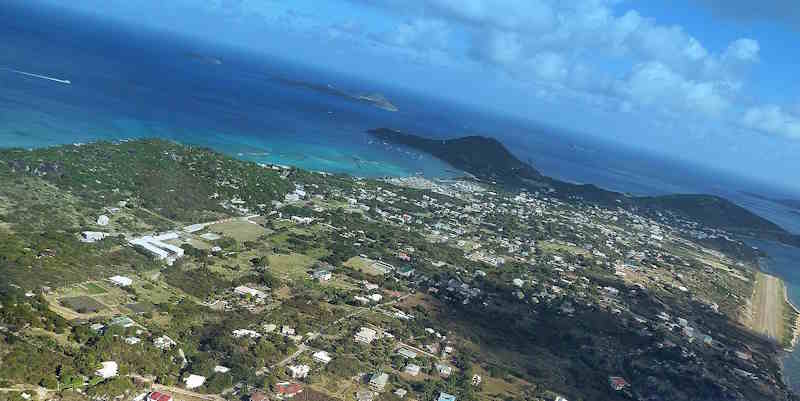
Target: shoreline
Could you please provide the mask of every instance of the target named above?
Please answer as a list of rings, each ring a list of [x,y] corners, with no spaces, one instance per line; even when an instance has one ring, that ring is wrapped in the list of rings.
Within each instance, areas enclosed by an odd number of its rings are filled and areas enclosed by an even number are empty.
[[[785,361],[795,352],[797,343],[800,338],[800,309],[792,303],[788,295],[788,288],[782,278],[781,280],[783,283],[784,302],[795,312],[794,325],[792,332],[792,337],[789,347],[784,347],[783,352],[777,359],[780,369],[782,380],[786,386],[796,392],[797,390],[787,374]]]

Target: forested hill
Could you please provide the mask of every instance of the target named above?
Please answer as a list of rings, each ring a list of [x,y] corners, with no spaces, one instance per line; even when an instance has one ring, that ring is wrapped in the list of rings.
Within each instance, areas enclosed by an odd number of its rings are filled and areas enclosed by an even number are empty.
[[[618,206],[634,208],[647,213],[665,212],[699,222],[709,227],[722,229],[743,234],[795,244],[800,243],[800,237],[791,235],[779,226],[721,197],[710,195],[688,194],[648,197],[634,197],[600,188],[591,184],[572,184],[542,175],[532,166],[518,159],[497,139],[479,136],[471,136],[442,140],[427,138],[386,128],[368,130],[371,135],[388,142],[406,146],[425,152],[481,179],[503,185],[533,189],[553,188],[556,196],[582,200],[610,207]]]
[[[454,167],[470,173],[480,178],[495,181],[499,183],[519,184],[522,180],[539,180],[544,177],[530,165],[519,160],[504,147],[497,139],[479,136],[469,136],[453,139],[437,140],[404,133],[386,128],[379,128],[367,131],[377,138],[411,147],[428,153],[448,163]]]

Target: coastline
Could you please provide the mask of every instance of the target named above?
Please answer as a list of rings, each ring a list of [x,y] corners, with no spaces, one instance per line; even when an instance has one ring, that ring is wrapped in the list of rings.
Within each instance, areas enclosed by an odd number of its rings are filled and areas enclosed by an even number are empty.
[[[788,292],[788,288],[786,285],[785,281],[781,279],[783,285],[783,289],[784,303],[788,305],[794,312],[794,323],[792,331],[792,337],[790,341],[790,346],[783,349],[790,353],[794,351],[798,341],[800,338],[800,309],[793,303],[789,297]]]

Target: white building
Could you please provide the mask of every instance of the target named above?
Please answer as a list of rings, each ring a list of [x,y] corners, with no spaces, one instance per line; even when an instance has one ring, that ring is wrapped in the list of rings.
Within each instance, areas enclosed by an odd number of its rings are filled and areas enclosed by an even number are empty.
[[[160,337],[159,337],[154,340],[154,346],[159,349],[164,350],[171,348],[172,346],[176,345],[175,341],[173,340],[169,337],[165,335]]]
[[[369,387],[373,390],[377,392],[383,391],[389,379],[388,374],[384,373],[376,373],[372,375],[369,383]]]
[[[250,337],[251,338],[256,339],[261,337],[261,334],[252,330],[246,329],[238,329],[232,331],[234,338]]]
[[[222,373],[224,374],[229,372],[230,370],[230,368],[224,366],[218,365],[216,367],[215,365],[214,372],[217,373]]]
[[[404,372],[412,376],[416,376],[420,373],[421,367],[415,364],[409,364],[405,367]]]
[[[107,361],[101,363],[101,368],[95,371],[95,375],[101,377],[105,379],[116,377],[118,373],[118,364],[113,361]]]
[[[361,327],[359,332],[356,333],[354,339],[355,341],[360,343],[369,344],[375,340],[377,335],[376,331],[372,329],[364,327]]]
[[[110,281],[114,284],[121,287],[127,287],[133,284],[133,280],[127,277],[116,275],[118,276],[113,276],[109,278],[109,282]]]
[[[239,295],[246,296],[248,295],[253,297],[262,299],[266,297],[266,294],[262,291],[245,286],[239,286],[234,289],[235,293]]]
[[[81,241],[87,243],[91,243],[99,241],[104,239],[108,234],[103,232],[87,231],[81,232]]]
[[[310,371],[310,367],[307,365],[293,365],[288,367],[289,372],[293,378],[297,379],[301,379],[306,377]]]
[[[197,388],[201,386],[205,383],[207,377],[191,374],[189,376],[184,379],[185,387],[188,389],[193,389]]]
[[[157,236],[144,236],[136,239],[128,240],[130,244],[142,247],[151,254],[158,260],[163,260],[169,265],[173,264],[175,260],[184,256],[184,250],[177,246],[163,242],[165,241],[174,240],[179,238],[178,233],[170,232]]]
[[[97,225],[101,226],[105,226],[109,224],[109,217],[105,215],[100,215],[97,220]]]
[[[140,339],[136,337],[126,337],[125,340],[126,344],[133,345],[135,345],[141,342],[141,339]]]
[[[317,362],[325,364],[329,363],[332,359],[332,358],[327,351],[318,351],[312,355],[313,360],[317,361]]]

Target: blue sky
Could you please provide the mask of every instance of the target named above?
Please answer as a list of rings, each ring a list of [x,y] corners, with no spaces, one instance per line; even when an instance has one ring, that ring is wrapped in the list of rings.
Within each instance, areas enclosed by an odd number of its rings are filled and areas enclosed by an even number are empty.
[[[706,164],[800,189],[800,86],[795,77],[800,68],[800,8],[789,0],[678,0],[657,2],[652,0],[344,0],[335,2],[319,0],[138,0],[38,0],[152,28],[165,29],[395,85],[610,140]]]

